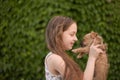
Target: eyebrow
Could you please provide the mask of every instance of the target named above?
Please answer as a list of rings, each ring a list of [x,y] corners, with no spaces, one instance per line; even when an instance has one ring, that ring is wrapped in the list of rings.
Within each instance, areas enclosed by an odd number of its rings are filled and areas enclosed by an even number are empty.
[[[75,31],[71,31],[71,33],[76,33],[74,34],[78,33]]]

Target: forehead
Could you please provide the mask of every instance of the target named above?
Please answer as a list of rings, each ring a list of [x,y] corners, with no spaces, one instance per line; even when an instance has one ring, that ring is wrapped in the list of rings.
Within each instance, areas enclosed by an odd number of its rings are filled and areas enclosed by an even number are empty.
[[[74,23],[71,25],[70,26],[67,30],[68,31],[72,31],[77,32],[77,27],[76,23]]]

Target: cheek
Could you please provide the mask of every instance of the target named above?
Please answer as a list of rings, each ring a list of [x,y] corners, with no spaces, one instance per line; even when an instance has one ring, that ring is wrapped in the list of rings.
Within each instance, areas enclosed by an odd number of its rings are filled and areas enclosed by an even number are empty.
[[[68,50],[72,49],[73,44],[71,42],[70,38],[66,38],[65,40],[64,38],[64,42],[63,40],[64,44],[65,50]]]
[[[65,38],[63,38],[63,42],[65,46],[66,45],[69,43],[69,39]]]
[[[64,34],[63,33],[62,39],[64,43],[65,44],[66,44],[68,40],[68,36]]]
[[[65,48],[67,48],[69,44],[69,39],[67,38],[63,38],[63,43]]]

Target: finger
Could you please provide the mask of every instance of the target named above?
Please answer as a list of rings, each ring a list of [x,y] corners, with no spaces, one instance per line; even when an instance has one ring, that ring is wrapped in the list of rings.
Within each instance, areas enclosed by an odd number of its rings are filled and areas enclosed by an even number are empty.
[[[100,48],[102,46],[100,45],[93,45],[97,48]]]
[[[96,39],[95,39],[91,42],[91,46],[93,46],[95,43]]]
[[[98,52],[100,53],[104,53],[106,52],[101,49],[98,49]]]

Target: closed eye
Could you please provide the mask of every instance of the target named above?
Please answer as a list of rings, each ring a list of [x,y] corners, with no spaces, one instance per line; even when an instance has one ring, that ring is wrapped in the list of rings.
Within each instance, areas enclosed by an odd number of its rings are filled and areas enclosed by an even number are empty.
[[[74,34],[70,34],[70,36],[74,36]]]

